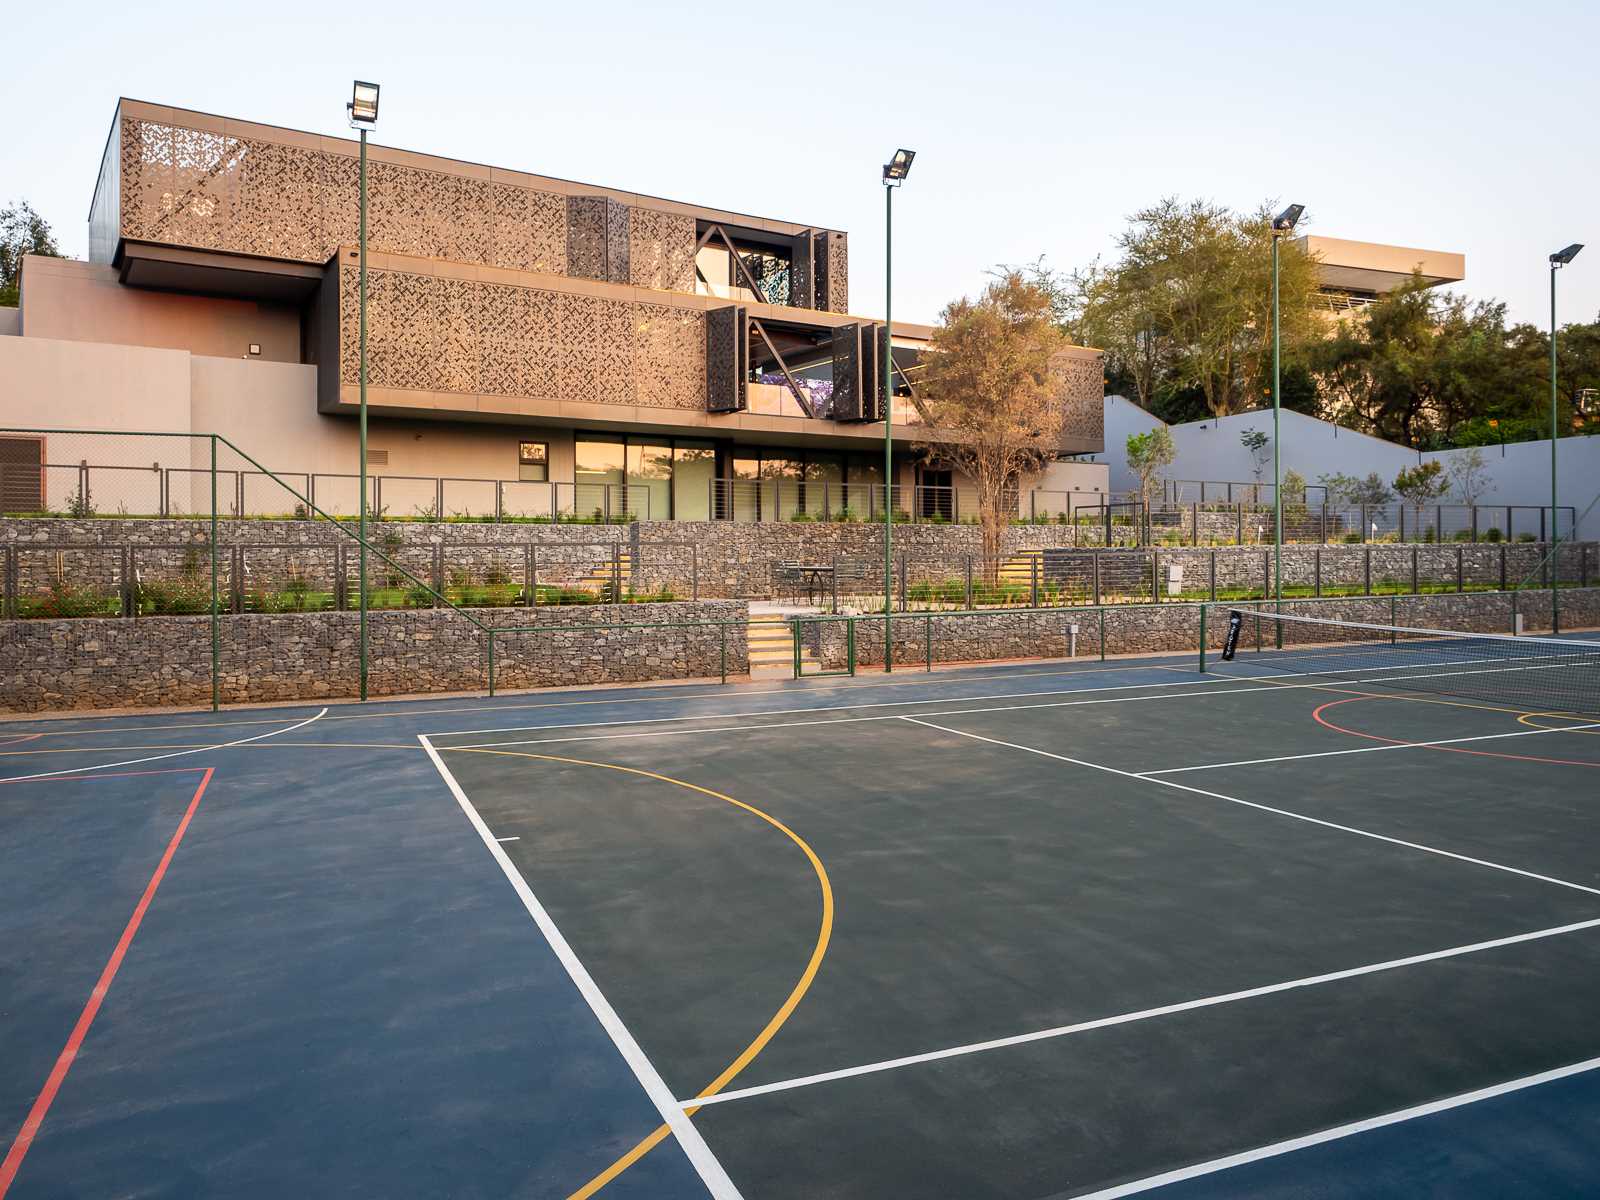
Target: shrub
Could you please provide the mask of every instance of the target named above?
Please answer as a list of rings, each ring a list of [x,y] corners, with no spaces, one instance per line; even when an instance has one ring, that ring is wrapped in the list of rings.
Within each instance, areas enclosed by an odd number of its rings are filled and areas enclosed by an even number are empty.
[[[1534,534],[1525,532],[1517,535],[1515,540],[1519,543],[1532,543],[1537,540]]]
[[[47,618],[54,617],[68,618],[118,615],[121,609],[115,590],[89,585],[77,585],[54,580],[45,594],[26,602],[18,601],[19,615]]]
[[[194,615],[210,611],[211,594],[209,581],[196,575],[187,575],[175,581],[151,581],[139,584],[136,601],[140,612],[155,615]]]
[[[1491,527],[1483,534],[1483,540],[1488,542],[1495,543],[1501,542],[1504,536],[1501,530],[1497,527]]]

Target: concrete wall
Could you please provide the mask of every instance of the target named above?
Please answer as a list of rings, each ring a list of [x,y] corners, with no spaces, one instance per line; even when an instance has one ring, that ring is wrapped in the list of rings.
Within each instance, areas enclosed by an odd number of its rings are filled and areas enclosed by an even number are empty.
[[[1400,470],[1428,460],[1439,460],[1448,468],[1469,450],[1459,449],[1423,453],[1294,412],[1280,413],[1283,470],[1296,470],[1313,485],[1321,475],[1343,474],[1361,477],[1375,471],[1389,484]],[[1169,426],[1178,454],[1165,476],[1171,480],[1253,482],[1258,478],[1253,460],[1239,438],[1250,429],[1272,436],[1271,409]],[[1479,499],[1485,505],[1550,505],[1550,440],[1481,447],[1491,486]],[[1576,508],[1580,518],[1578,537],[1600,539],[1600,504],[1582,516],[1600,493],[1600,437],[1569,437],[1558,440],[1559,504]],[[1137,477],[1126,467],[1126,438],[1164,423],[1122,396],[1109,396],[1105,404],[1106,452],[1092,457],[1108,466],[1111,490],[1124,491],[1137,488]],[[1272,476],[1270,458],[1259,478],[1270,485]],[[1183,499],[1199,498],[1192,492]]]
[[[22,289],[25,336],[185,350],[200,355],[246,359],[251,343],[260,345],[262,360],[295,363],[301,358],[300,314],[295,306],[172,293],[124,286],[113,267],[72,260],[28,255],[24,257]]]
[[[9,307],[0,307],[0,336],[21,336],[21,308]]]

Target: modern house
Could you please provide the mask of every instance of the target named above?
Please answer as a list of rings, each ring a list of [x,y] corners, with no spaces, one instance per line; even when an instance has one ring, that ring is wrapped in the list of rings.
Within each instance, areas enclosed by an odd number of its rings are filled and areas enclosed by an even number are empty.
[[[1332,320],[1363,308],[1418,274],[1430,288],[1461,281],[1465,278],[1465,262],[1462,253],[1430,250],[1312,235],[1296,239],[1302,251],[1317,259],[1320,301]]]
[[[881,386],[885,325],[850,313],[847,233],[374,145],[369,147],[367,283],[369,470],[380,477],[513,481],[520,511],[623,512],[651,519],[750,519],[847,508],[863,515],[883,498]],[[117,104],[91,205],[89,262],[27,258],[19,317],[0,339],[0,386],[8,397],[0,425],[224,433],[273,469],[300,475],[355,472],[358,392],[358,143],[126,99]],[[949,514],[960,481],[922,467],[909,450],[940,435],[922,424],[911,379],[932,329],[898,322],[893,329],[896,506]],[[1065,351],[1061,459],[1102,449],[1102,370],[1096,350]],[[1104,468],[1062,461],[1033,484],[1068,489],[1104,488]],[[36,452],[10,445],[7,463]]]

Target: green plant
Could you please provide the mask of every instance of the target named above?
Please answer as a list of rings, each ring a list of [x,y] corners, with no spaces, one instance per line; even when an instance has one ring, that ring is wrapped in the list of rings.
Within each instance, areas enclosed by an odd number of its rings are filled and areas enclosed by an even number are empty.
[[[1503,532],[1497,527],[1492,527],[1487,530],[1483,536],[1483,540],[1488,542],[1495,543],[1501,542],[1504,537]]]
[[[192,615],[210,611],[211,600],[210,581],[187,571],[178,580],[153,580],[140,583],[136,592],[136,604],[140,612],[155,615]]]
[[[412,583],[405,591],[403,597],[403,603],[406,607],[423,608],[432,606],[435,599],[431,589],[417,583]],[[391,588],[399,584],[390,584]]]
[[[119,615],[121,607],[115,590],[89,585],[75,585],[56,579],[49,586],[45,594],[28,601],[18,600],[18,612],[19,616],[69,618]]]
[[[1536,536],[1531,533],[1525,532],[1517,535],[1515,540],[1519,543],[1532,543],[1537,540]]]
[[[804,511],[794,511],[788,519],[792,522],[811,522],[815,520],[812,514]]]

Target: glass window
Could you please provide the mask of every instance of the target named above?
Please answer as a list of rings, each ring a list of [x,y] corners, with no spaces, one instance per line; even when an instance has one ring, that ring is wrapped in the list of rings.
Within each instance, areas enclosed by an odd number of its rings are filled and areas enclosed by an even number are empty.
[[[673,453],[672,490],[672,515],[675,520],[707,520],[711,518],[711,491],[715,468],[716,453],[714,443],[679,441]]]
[[[575,464],[574,511],[579,515],[602,514],[619,510],[623,500],[614,489],[624,481],[625,448],[621,438],[609,439],[590,437],[578,439],[575,444]]]
[[[524,440],[519,442],[518,461],[519,479],[523,481],[546,482],[548,477],[549,442]]]
[[[673,467],[673,450],[669,444],[631,443],[626,448],[627,467],[625,509],[641,520],[663,520],[671,518],[670,489]]]
[[[844,457],[837,454],[818,454],[808,456],[805,467],[806,484],[804,502],[806,511],[816,515],[830,515],[843,507],[847,507],[842,488],[844,477]]]

